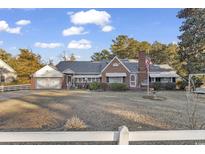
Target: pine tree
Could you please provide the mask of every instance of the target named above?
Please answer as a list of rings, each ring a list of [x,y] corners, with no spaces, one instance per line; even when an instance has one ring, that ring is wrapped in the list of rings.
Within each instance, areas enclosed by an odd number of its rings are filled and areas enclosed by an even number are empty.
[[[180,48],[178,53],[180,62],[182,65],[181,69],[183,69],[184,74],[181,74],[185,77],[186,77],[191,73],[198,73],[202,71],[202,70],[205,66],[205,9],[196,9],[191,8],[187,9],[183,9],[178,13],[177,17],[184,20],[181,27],[180,26],[180,30],[182,33],[179,37],[180,42],[179,43],[179,48]]]

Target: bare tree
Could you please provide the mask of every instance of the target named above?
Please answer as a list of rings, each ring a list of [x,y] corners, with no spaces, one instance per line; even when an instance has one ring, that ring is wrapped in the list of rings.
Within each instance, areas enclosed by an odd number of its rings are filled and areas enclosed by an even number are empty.
[[[76,61],[76,57],[72,52],[69,56],[65,50],[59,55],[60,60],[65,61]]]
[[[54,60],[50,58],[48,60],[48,65],[54,65]]]
[[[65,50],[63,51],[62,52],[59,56],[60,60],[65,61],[69,61],[69,56],[68,56],[66,51]]]
[[[186,94],[186,100],[187,98],[186,105],[186,112],[188,120],[187,123],[188,128],[193,129],[203,129],[203,128],[205,125],[205,123],[199,120],[199,113],[198,98],[197,94],[193,93],[189,91],[187,91]]]
[[[196,95],[193,93],[191,93],[187,91],[186,94],[186,100],[187,98],[186,105],[186,110],[188,121],[188,127],[191,129],[196,129],[197,127],[197,104]]]

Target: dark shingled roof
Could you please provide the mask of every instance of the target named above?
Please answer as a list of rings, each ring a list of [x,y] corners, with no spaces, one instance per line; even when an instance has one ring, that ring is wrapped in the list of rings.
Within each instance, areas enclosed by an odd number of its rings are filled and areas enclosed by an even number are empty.
[[[70,69],[76,73],[77,74],[99,74],[103,68],[107,65],[107,62],[103,61],[104,62],[99,62],[83,61],[61,61],[60,63],[55,66],[62,72],[67,69],[69,68]]]
[[[64,72],[62,71],[68,72],[75,72],[75,74],[100,74],[100,73],[105,66],[110,62],[108,61],[93,62],[91,61],[62,61],[56,65],[59,71]],[[151,64],[150,67],[150,72],[160,72],[173,71],[173,69],[169,67],[167,66],[169,65],[155,65]],[[132,72],[137,72],[138,70],[138,62],[134,62],[127,60],[121,60],[128,69]]]

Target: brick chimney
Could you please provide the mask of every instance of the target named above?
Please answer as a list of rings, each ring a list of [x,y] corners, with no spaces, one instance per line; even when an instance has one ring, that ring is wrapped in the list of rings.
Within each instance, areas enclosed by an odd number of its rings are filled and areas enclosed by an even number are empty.
[[[146,53],[144,51],[140,51],[139,54],[138,59],[139,57],[138,62],[139,60],[138,65],[138,73],[139,71],[138,76],[138,86],[141,87],[141,83],[145,80],[147,79],[147,75],[146,62]]]

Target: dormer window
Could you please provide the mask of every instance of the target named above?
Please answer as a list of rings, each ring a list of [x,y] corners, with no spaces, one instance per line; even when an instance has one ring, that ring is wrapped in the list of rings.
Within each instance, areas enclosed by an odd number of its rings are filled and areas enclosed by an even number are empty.
[[[120,65],[117,63],[113,63],[113,67],[118,67]]]

